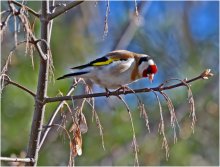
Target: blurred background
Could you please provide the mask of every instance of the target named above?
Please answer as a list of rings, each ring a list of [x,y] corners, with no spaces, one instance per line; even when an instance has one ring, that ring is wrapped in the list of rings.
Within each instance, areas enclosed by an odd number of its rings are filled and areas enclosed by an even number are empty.
[[[171,78],[189,79],[198,75],[209,67],[215,75],[208,80],[201,80],[190,83],[195,103],[197,120],[194,133],[191,128],[190,108],[187,98],[187,89],[183,87],[165,91],[172,100],[181,129],[178,133],[178,142],[174,145],[173,136],[173,131],[170,125],[170,115],[164,99],[160,95],[165,123],[165,130],[169,146],[169,159],[166,161],[165,150],[161,149],[162,143],[162,137],[158,132],[158,126],[160,119],[158,103],[153,93],[137,94],[144,103],[148,115],[151,132],[147,130],[144,119],[140,117],[136,95],[123,96],[131,109],[139,148],[139,159],[140,165],[188,165],[197,166],[205,165],[210,166],[219,164],[219,1],[181,1],[177,2],[155,1],[137,1],[137,5],[139,16],[135,18],[135,1],[110,1],[108,6],[108,1],[87,1],[55,19],[53,25],[51,43],[51,47],[55,69],[54,74],[56,78],[69,71],[70,67],[77,66],[104,55],[108,52],[117,49],[126,49],[132,51],[151,55],[157,64],[159,71],[152,84],[145,79],[139,81],[132,84],[131,89],[157,86],[164,81]],[[116,98],[95,98],[95,108],[98,114],[104,133],[105,150],[103,150],[101,138],[95,121],[92,121],[92,109],[87,103],[83,110],[88,126],[88,132],[83,135],[83,155],[75,158],[75,165],[134,165],[134,155],[132,147],[132,130],[128,114],[123,104]],[[33,97],[13,86],[6,86],[1,96],[1,156],[24,156],[27,148],[34,105]],[[25,54],[25,46],[19,46],[15,52],[7,73],[11,79],[29,88],[35,92],[37,84],[39,59],[37,53],[34,51],[34,68],[32,67],[31,58]],[[53,129],[40,152],[38,165],[67,165],[69,157],[69,143],[61,129]],[[14,44],[14,21],[11,17],[1,45],[1,67],[5,64],[8,55]],[[72,84],[72,79],[49,82],[48,96],[53,97],[58,95],[59,91],[66,93]],[[47,104],[45,123],[46,124],[58,103]],[[40,12],[40,2],[29,1],[25,4]],[[36,20],[34,30],[38,38],[40,34],[40,23]],[[93,92],[103,92],[104,90],[93,84]],[[8,9],[7,2],[1,1],[2,10]],[[82,94],[82,86],[79,86],[74,94]],[[25,39],[22,29],[18,36],[20,40]],[[34,20],[30,15],[30,20],[33,24]],[[69,127],[71,122],[66,122]]]

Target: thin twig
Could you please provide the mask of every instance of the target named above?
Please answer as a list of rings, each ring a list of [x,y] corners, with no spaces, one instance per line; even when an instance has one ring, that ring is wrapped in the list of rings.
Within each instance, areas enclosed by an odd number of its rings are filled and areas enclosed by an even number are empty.
[[[160,94],[165,98],[168,108],[170,112],[170,117],[171,121],[170,121],[172,129],[173,127],[174,135],[174,144],[177,143],[177,139],[176,128],[176,124],[178,127],[180,131],[180,127],[176,116],[175,111],[173,104],[171,100],[167,94],[161,91],[160,90]]]
[[[10,2],[20,7],[25,9],[26,10],[31,13],[38,18],[40,17],[40,14],[35,11],[27,6],[24,5],[19,3],[19,2],[12,0],[10,0]]]
[[[164,84],[160,84],[159,86],[151,88],[148,88],[136,89],[132,91],[131,90],[123,91],[115,91],[107,93],[106,92],[98,93],[88,94],[72,96],[53,97],[49,98],[45,98],[44,103],[48,103],[61,101],[66,100],[73,100],[85,98],[99,97],[104,96],[117,96],[122,94],[126,95],[127,94],[131,94],[135,92],[136,93],[144,93],[152,91],[152,90],[160,92],[159,91],[167,90],[182,86],[184,86],[186,85],[182,82],[168,86],[160,86]],[[210,77],[214,75],[211,72],[204,76],[203,74],[204,72],[208,70],[208,69],[203,72],[203,73],[198,76],[189,80],[185,81],[186,83],[190,83],[197,80],[202,79],[204,79],[204,77]]]
[[[6,26],[9,19],[12,15],[16,15],[19,18],[23,25],[26,32],[27,32],[26,35],[26,42],[27,40],[26,47],[26,53],[28,48],[29,44],[28,46],[29,41],[32,41],[32,42],[35,46],[37,50],[38,51],[40,56],[43,60],[47,60],[47,55],[43,52],[41,47],[40,44],[36,43],[37,39],[31,30],[30,24],[28,19],[24,13],[24,11],[20,9],[21,10],[17,10],[11,2],[16,2],[14,1],[9,1],[9,5],[10,11],[9,15],[7,16],[5,21],[2,23],[1,28],[1,34],[2,34],[4,29]],[[30,40],[29,39],[30,37]]]
[[[0,157],[0,161],[4,161],[15,162],[34,162],[34,159],[32,158],[19,158],[5,157]]]
[[[36,96],[36,94],[27,88],[11,80],[11,79],[7,77],[3,80],[7,83],[5,83],[6,85],[9,84],[13,85],[23,90],[28,93],[34,97]],[[1,83],[2,81],[2,75],[1,77]]]
[[[135,91],[127,86],[126,89],[131,90],[134,94],[136,97],[138,101],[138,107],[140,111],[140,117],[143,117],[145,120],[145,124],[147,128],[149,133],[150,133],[150,129],[148,117],[147,112],[146,112],[144,104],[139,97],[135,92]]]
[[[4,30],[6,27],[10,18],[12,15],[11,11],[7,16],[5,20],[2,22],[1,21],[1,26],[0,31],[1,29],[1,35],[3,35]]]
[[[188,101],[190,105],[191,112],[190,115],[192,118],[192,122],[191,126],[193,134],[194,133],[194,129],[196,120],[195,107],[194,99],[193,96],[192,91],[190,87],[191,87],[186,81],[188,80],[186,79],[182,80],[175,78],[171,78],[173,79],[170,79],[166,81],[162,84],[161,85],[161,86],[164,85],[169,82],[173,80],[176,80],[181,82],[187,87],[188,91]],[[208,79],[208,77],[213,76],[213,75],[214,74],[210,73],[210,69],[208,69],[204,71],[201,75],[202,78],[204,79]]]
[[[158,101],[160,116],[160,121],[158,129],[159,133],[162,134],[163,137],[162,148],[165,148],[166,155],[166,159],[168,160],[169,154],[169,147],[166,136],[165,131],[165,126],[163,116],[163,112],[159,97],[158,96],[156,92],[152,90],[152,91],[156,97],[157,101]]]
[[[66,134],[69,140],[70,146],[71,144],[71,137],[67,129],[64,127],[58,124],[52,124],[49,126],[45,126],[43,127],[47,129],[48,127],[49,129],[54,126],[57,126],[58,128],[62,128]],[[69,164],[73,164],[74,160],[73,156],[72,158],[72,152],[70,148],[69,162]]]
[[[48,20],[51,20],[62,14],[66,12],[72,8],[76,7],[77,6],[83,2],[84,1],[77,1],[79,0],[71,2],[65,6],[59,7],[55,9],[57,10],[53,13],[48,15]]]
[[[108,21],[110,10],[110,2],[109,1],[111,0],[105,0],[107,1],[106,4],[107,2],[106,8],[106,12],[104,22],[104,30],[103,39],[107,36],[108,32]]]
[[[0,14],[1,16],[6,13],[11,11],[9,10],[3,10],[5,11],[1,11]]]
[[[132,117],[129,107],[123,98],[119,95],[117,97],[122,101],[126,108],[128,112],[131,123],[132,129],[133,136],[132,134],[133,138],[132,140],[133,142],[134,149],[135,155],[135,161],[137,165],[138,166],[139,166],[138,153],[138,148],[136,138],[134,126]]]
[[[48,126],[52,125],[56,116],[59,112],[62,107],[65,103],[65,101],[61,101],[59,105],[57,106],[56,110],[55,110],[50,118],[50,119],[47,125]],[[39,149],[41,148],[48,134],[51,129],[52,128],[47,128],[46,130],[42,132],[42,135],[41,140],[39,145]],[[76,83],[74,83],[67,93],[67,96],[71,95],[72,93],[75,89],[78,83],[77,81]]]
[[[14,37],[15,45],[16,47],[18,42],[17,35],[17,19],[15,15],[14,16]]]
[[[93,114],[92,119],[93,122],[93,118],[94,116],[96,120],[96,124],[99,130],[99,133],[101,137],[103,150],[105,150],[104,136],[103,132],[103,128],[101,124],[101,122],[97,113],[94,106],[94,98],[92,98],[92,105],[87,99],[86,102],[91,106],[92,110],[92,116]]]

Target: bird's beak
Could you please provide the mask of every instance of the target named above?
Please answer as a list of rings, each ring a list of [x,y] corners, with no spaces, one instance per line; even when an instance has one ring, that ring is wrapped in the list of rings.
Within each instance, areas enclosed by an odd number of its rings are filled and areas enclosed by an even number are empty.
[[[153,82],[154,74],[149,74],[148,77],[151,82]]]

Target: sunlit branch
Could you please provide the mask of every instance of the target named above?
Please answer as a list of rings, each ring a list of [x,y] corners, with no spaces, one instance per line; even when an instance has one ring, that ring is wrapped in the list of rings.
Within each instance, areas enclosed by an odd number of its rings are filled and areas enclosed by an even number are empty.
[[[63,96],[59,97],[45,98],[44,103],[56,102],[58,101],[69,100],[73,100],[85,98],[99,97],[106,96],[117,96],[122,94],[127,95],[125,94],[140,93],[144,93],[149,92],[153,90],[154,91],[160,91],[172,89],[178,87],[185,86],[185,83],[190,83],[197,80],[202,79],[208,79],[208,78],[213,76],[213,74],[209,71],[211,71],[210,69],[206,69],[205,71],[200,74],[200,75],[189,80],[185,80],[182,82],[168,86],[164,86],[164,83],[156,87],[150,88],[134,89],[136,90],[130,91],[132,90],[122,91],[116,91],[105,93],[107,92],[98,93],[88,94],[72,96]]]
[[[0,161],[4,161],[13,162],[34,162],[34,159],[32,158],[19,158],[5,157],[0,157]]]

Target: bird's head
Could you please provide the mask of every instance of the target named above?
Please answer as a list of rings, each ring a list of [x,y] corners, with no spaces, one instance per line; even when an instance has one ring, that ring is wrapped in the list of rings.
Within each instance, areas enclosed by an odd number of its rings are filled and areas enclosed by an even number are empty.
[[[149,57],[151,56],[146,55],[142,55],[142,56],[139,61],[138,63],[138,67],[139,73],[141,76],[142,77],[148,77],[148,78],[152,83],[155,74],[156,74],[158,70],[157,67],[152,58]]]

